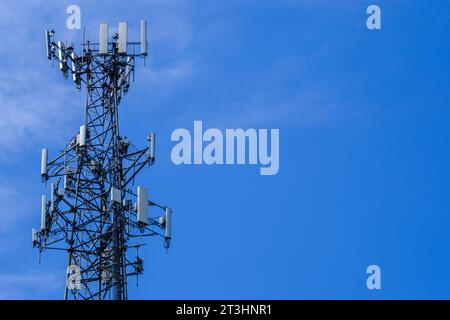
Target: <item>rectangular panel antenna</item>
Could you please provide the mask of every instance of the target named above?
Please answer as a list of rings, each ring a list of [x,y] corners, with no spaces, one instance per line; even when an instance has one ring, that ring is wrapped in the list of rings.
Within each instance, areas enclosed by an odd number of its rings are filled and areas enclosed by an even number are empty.
[[[133,71],[134,69],[133,65],[133,61],[132,57],[127,57],[127,63],[125,69],[125,77],[126,87],[129,87],[130,83],[130,79]]]
[[[72,77],[75,84],[79,85],[80,83],[80,78],[78,72],[78,68],[77,57],[75,53],[73,52],[71,53],[72,63]]]
[[[46,195],[44,194],[42,195],[41,210],[41,224],[40,228],[42,232],[43,231],[46,229],[46,206],[47,202]]]
[[[146,56],[147,54],[147,24],[146,20],[141,20],[141,54],[142,56]]]
[[[65,69],[65,60],[64,45],[62,41],[58,41],[58,54],[59,64],[60,70],[64,71]]]
[[[171,217],[172,211],[170,208],[166,207],[165,215],[166,213],[165,222],[166,226],[165,231],[165,237],[168,239],[172,238],[171,237]]]
[[[54,209],[55,205],[55,186],[53,182],[51,184],[50,204],[50,212],[52,213]]]
[[[128,33],[127,22],[120,22],[119,25],[119,29],[118,48],[118,53],[121,54],[126,54],[127,52],[127,37]]]
[[[148,225],[148,189],[144,187],[138,186],[137,191],[137,221],[142,224],[147,225]]]
[[[37,230],[34,228],[32,228],[32,240],[33,246],[37,241]]]
[[[81,125],[83,126],[80,126],[79,145],[81,147],[86,145],[86,136],[87,132],[86,125]]]
[[[70,179],[66,173],[64,176],[63,184],[64,188],[64,189],[68,189],[70,186]]]
[[[109,29],[109,25],[106,23],[101,23],[100,26],[99,54],[102,55],[107,55],[108,53],[108,43]]]
[[[52,59],[51,48],[51,40],[50,33],[47,29],[45,32],[46,40],[47,57],[50,61]]]
[[[116,188],[112,187],[110,192],[111,202],[121,203],[122,202],[121,197],[121,190]]]
[[[151,132],[150,135],[149,140],[150,138],[149,145],[149,158],[152,163],[155,159],[155,133]]]
[[[41,158],[41,176],[43,177],[47,176],[47,171],[48,153],[48,149],[44,148],[42,149]]]

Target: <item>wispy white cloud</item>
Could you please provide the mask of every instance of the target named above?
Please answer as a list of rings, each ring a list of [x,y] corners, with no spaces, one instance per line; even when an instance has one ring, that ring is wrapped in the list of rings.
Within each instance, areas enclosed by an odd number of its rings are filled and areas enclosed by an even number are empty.
[[[67,97],[68,87],[54,77],[48,76],[51,71],[50,61],[46,65],[39,61],[45,61],[45,47],[43,43],[43,36],[36,39],[36,33],[35,29],[46,16],[48,7],[37,1],[22,3],[10,2],[6,1],[1,3],[0,10],[0,32],[5,35],[10,34],[12,35],[2,38],[2,45],[0,51],[2,62],[0,66],[0,108],[1,112],[0,123],[0,161],[10,161],[15,158],[38,141],[43,143],[55,141],[62,141],[62,136],[67,133],[67,125],[75,110],[74,105]],[[10,30],[15,30],[13,35]],[[43,31],[37,34],[42,35]]]
[[[8,70],[16,75],[1,72],[3,68],[0,67],[0,101],[2,101],[0,123],[0,147],[9,153],[2,153],[2,158],[15,158],[16,153],[23,152],[25,148],[35,144],[36,142],[43,143],[49,142],[62,141],[61,137],[68,134],[67,125],[75,116],[74,112],[77,111],[81,112],[82,108],[78,108],[66,97],[68,96],[67,89],[48,81],[43,90],[43,75],[36,71],[29,71],[24,74],[24,70],[16,69]]]
[[[22,3],[8,1],[0,3],[0,32],[7,35],[12,29],[17,31],[13,36],[2,39],[0,54],[4,62],[0,64],[0,99],[1,103],[0,132],[0,161],[9,161],[18,157],[23,153],[25,148],[37,144],[55,145],[63,143],[71,134],[70,127],[76,128],[76,120],[81,120],[83,104],[82,100],[83,92],[77,93],[70,81],[63,82],[54,75],[58,73],[57,68],[51,69],[50,62],[46,61],[43,34],[43,29],[36,33],[36,28],[46,26],[51,29],[58,21],[57,38],[72,39],[76,33],[65,28],[65,3],[58,1],[33,1]],[[194,70],[195,59],[186,55],[186,50],[193,37],[193,29],[188,13],[189,7],[185,1],[158,1],[154,0],[123,10],[125,19],[139,8],[143,18],[149,18],[150,57],[151,63],[147,63],[147,68],[140,68],[136,73],[137,79],[142,80],[141,88],[151,88],[152,98],[157,99],[172,95],[181,81],[185,81]],[[80,5],[82,12],[82,24],[87,30],[93,41],[98,38],[98,22],[116,16],[123,3],[112,4],[108,1],[101,1],[95,4],[81,0]],[[130,36],[134,35],[139,36],[139,16],[136,21],[130,21]],[[104,8],[99,16],[98,7]],[[114,32],[114,19],[110,23]],[[98,21],[88,18],[95,16]],[[52,11],[61,13],[52,15]]]

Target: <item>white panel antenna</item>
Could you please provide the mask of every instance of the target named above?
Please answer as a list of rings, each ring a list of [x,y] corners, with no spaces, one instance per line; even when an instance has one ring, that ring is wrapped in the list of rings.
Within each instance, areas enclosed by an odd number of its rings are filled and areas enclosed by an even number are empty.
[[[110,192],[111,202],[121,203],[122,202],[121,197],[121,190],[116,188],[112,187]]]
[[[101,23],[100,26],[99,54],[102,55],[107,55],[108,53],[108,43],[109,29],[109,25],[106,23]]]
[[[59,66],[61,71],[65,72],[66,70],[66,62],[65,51],[65,47],[62,41],[58,41],[58,52]]]
[[[172,238],[171,237],[171,217],[172,211],[170,208],[166,207],[165,214],[165,237],[168,239]]]
[[[52,53],[51,46],[52,41],[51,40],[51,36],[50,31],[47,30],[45,31],[46,43],[47,57],[50,61],[52,58]]]
[[[141,54],[142,56],[146,56],[147,54],[147,24],[146,20],[141,20]]]
[[[118,53],[121,54],[126,54],[127,52],[127,37],[128,33],[127,22],[120,22],[119,25],[119,29],[118,48]]]
[[[50,203],[50,212],[54,212],[53,211],[55,207],[55,185],[52,181],[51,186]]]
[[[144,187],[140,186],[138,186],[137,191],[137,221],[142,224],[147,225],[148,225],[148,189]]]
[[[155,133],[151,132],[149,136],[149,159],[152,164],[155,160]]]
[[[47,199],[45,194],[42,195],[41,210],[41,224],[40,228],[42,232],[43,231],[46,229],[46,211]]]
[[[64,188],[65,190],[73,188],[73,176],[75,172],[75,170],[71,167],[67,167],[65,168],[64,183]]]
[[[64,189],[68,189],[70,186],[70,179],[67,174],[64,175],[64,179],[63,183]]]
[[[47,148],[43,148],[42,150],[41,157],[41,177],[47,177],[48,173],[47,170],[48,154],[48,150]]]
[[[80,78],[78,72],[79,72],[78,68],[77,57],[75,53],[73,52],[71,53],[72,67],[72,77],[75,84],[78,85],[80,84]]]
[[[79,146],[82,147],[86,145],[87,133],[86,125],[82,125],[81,127],[80,125],[79,142]]]
[[[38,233],[36,229],[34,228],[32,228],[32,242],[34,247],[37,242],[37,235]]]
[[[133,64],[134,60],[133,61],[132,57],[127,57],[126,65],[125,70],[125,77],[126,87],[125,87],[127,90],[130,84],[130,79],[132,75],[133,71],[134,73],[134,68]]]

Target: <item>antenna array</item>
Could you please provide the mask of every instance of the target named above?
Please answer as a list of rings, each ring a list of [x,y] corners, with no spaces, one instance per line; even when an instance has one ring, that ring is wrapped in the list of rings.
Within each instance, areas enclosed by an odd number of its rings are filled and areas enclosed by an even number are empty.
[[[47,59],[56,61],[65,78],[71,75],[76,88],[86,88],[86,103],[83,123],[76,134],[68,142],[60,154],[49,161],[47,148],[42,150],[41,177],[44,183],[50,182],[49,196],[42,194],[40,229],[32,229],[32,244],[39,249],[40,254],[45,250],[63,250],[68,252],[68,271],[64,299],[127,299],[127,277],[142,274],[144,261],[138,256],[138,250],[142,245],[140,239],[147,236],[162,237],[165,249],[169,248],[171,237],[171,209],[150,200],[148,189],[142,186],[133,187],[136,175],[145,167],[155,164],[155,133],[149,133],[146,148],[138,148],[125,136],[120,134],[118,108],[123,96],[128,92],[135,68],[135,58],[145,58],[147,54],[147,22],[141,20],[141,42],[128,42],[128,29],[126,21],[119,23],[119,32],[109,39],[109,28],[107,23],[100,24],[99,43],[83,42],[80,56],[75,53],[73,44],[54,40],[55,31],[45,31]],[[162,214],[153,217],[149,216],[149,207],[160,210]],[[129,257],[131,248],[137,249],[134,259]],[[69,270],[79,270],[78,277],[73,277]]]

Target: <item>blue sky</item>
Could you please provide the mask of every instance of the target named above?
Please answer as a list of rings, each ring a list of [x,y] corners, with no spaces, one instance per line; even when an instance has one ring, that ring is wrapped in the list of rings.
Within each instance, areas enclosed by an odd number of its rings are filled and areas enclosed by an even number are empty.
[[[0,3],[0,31],[3,36],[0,48],[0,96],[2,114],[0,128],[0,298],[62,299],[66,258],[63,253],[45,252],[39,265],[37,251],[31,247],[31,228],[39,224],[40,194],[46,189],[39,180],[40,149],[45,146],[54,155],[78,128],[82,120],[84,94],[76,90],[45,57],[43,30],[55,28],[57,39],[70,39],[79,45],[81,32],[65,29],[66,7],[75,3],[81,7],[83,24],[90,39],[96,40],[100,21],[108,21],[112,27],[124,19],[130,24],[130,38],[139,39],[138,25],[141,18],[149,20],[150,55],[145,66],[137,64],[136,81],[121,105],[121,129],[137,145],[144,145],[148,131],[157,132],[157,165],[144,171],[138,182],[149,187],[156,200],[170,205],[174,209],[173,243],[166,255],[160,241],[152,241],[140,252],[145,262],[145,272],[136,288],[130,280],[129,297],[139,299],[284,298],[288,299],[333,298],[387,299],[400,298],[449,298],[450,157],[449,142],[450,62],[450,1],[315,1],[305,0],[263,1],[178,1],[20,1],[5,0]],[[280,128],[280,172],[274,176],[259,176],[259,166],[175,166],[170,159],[172,131],[178,128],[193,129],[193,120],[202,120],[204,128]],[[382,9],[382,30],[370,32],[366,27],[366,7],[377,3]],[[366,268],[375,263],[382,269],[382,290],[370,292],[366,286]]]

